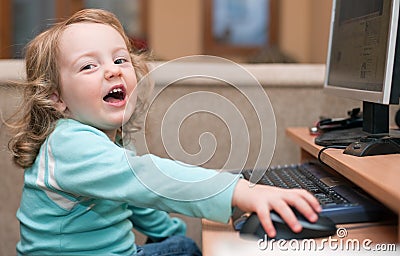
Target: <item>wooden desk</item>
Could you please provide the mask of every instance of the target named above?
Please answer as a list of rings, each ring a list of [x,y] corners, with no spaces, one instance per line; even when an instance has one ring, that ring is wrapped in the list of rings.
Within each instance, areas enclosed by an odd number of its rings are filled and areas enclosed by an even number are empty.
[[[322,153],[321,158],[323,161],[339,173],[355,183],[369,193],[400,216],[400,155],[371,156],[367,157],[358,157],[342,154],[343,150],[335,149],[328,149]],[[398,255],[400,248],[400,229],[398,225],[387,225],[375,223],[360,223],[356,224],[336,225],[347,232],[345,237],[341,237],[337,235],[330,238],[335,242],[333,250],[327,241],[322,248],[328,251],[330,255],[340,255],[344,252],[354,253],[360,251],[367,251],[370,247],[374,255],[380,254],[376,251],[380,245],[386,248],[385,254],[394,255]],[[286,250],[280,249],[276,242],[270,246],[265,250],[261,250],[258,245],[257,240],[247,240],[240,237],[238,233],[234,231],[231,224],[222,224],[209,221],[203,219],[202,224],[203,255],[207,256],[244,255],[268,255],[272,249],[273,255],[293,253],[298,254],[310,255],[310,250],[297,250],[287,249],[291,245],[286,244]],[[289,128],[286,133],[295,143],[301,147],[301,161],[305,161],[316,158],[321,147],[314,144],[314,137],[310,135],[307,128]],[[316,244],[320,246],[324,239],[315,239]],[[370,245],[366,247],[362,246],[363,241]],[[358,243],[361,248],[355,248]]]
[[[319,255],[323,252],[330,256],[340,255],[355,255],[360,252],[369,253],[368,255],[398,255],[400,250],[400,244],[396,244],[395,236],[397,229],[394,225],[379,225],[372,223],[337,225],[338,229],[346,230],[347,234],[345,237],[333,236],[323,241],[323,239],[315,239],[313,244],[306,244],[311,240],[288,240],[285,244],[281,244],[277,241],[271,241],[267,248],[264,242],[260,248],[257,239],[252,240],[241,238],[238,232],[234,231],[231,224],[224,224],[203,220],[202,223],[202,244],[203,242],[202,250],[204,256],[254,256],[277,255]],[[377,251],[383,248],[381,253]]]
[[[396,154],[376,156],[359,157],[343,154],[343,150],[337,149],[327,149],[321,155],[321,160],[333,169],[347,178],[356,184],[396,213],[400,215],[400,155]],[[307,128],[289,128],[286,133],[293,141],[301,147],[301,160],[304,161],[308,159],[317,157],[319,151],[322,147],[315,145],[314,140],[315,137],[310,135]],[[400,241],[400,228],[397,233],[398,241]]]

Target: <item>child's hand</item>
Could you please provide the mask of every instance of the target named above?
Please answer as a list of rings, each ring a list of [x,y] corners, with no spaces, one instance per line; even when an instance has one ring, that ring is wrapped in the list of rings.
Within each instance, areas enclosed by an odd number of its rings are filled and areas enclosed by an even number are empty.
[[[246,212],[253,212],[257,213],[259,219],[264,229],[270,238],[276,236],[276,231],[272,223],[270,216],[270,211],[273,210],[279,214],[282,218],[294,232],[300,232],[302,227],[290,207],[296,208],[307,219],[312,222],[317,221],[318,217],[317,213],[321,211],[321,207],[317,199],[310,193],[301,189],[284,189],[276,187],[260,185],[257,185],[250,187],[248,181],[241,179],[238,183],[235,189],[232,200],[232,206],[237,207]]]

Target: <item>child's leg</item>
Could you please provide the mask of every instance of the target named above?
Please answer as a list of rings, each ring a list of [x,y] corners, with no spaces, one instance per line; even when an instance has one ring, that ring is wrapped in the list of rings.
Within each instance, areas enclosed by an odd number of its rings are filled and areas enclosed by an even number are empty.
[[[138,246],[137,251],[137,256],[147,256],[154,255],[161,256],[165,255],[172,256],[170,255],[183,256],[201,256],[202,254],[194,241],[188,237],[177,235],[178,236],[173,236],[166,239],[161,242],[146,244],[142,246]]]

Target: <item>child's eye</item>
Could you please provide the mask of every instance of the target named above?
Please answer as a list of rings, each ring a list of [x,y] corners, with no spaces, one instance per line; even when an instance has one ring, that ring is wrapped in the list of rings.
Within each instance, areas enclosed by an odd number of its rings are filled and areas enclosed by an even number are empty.
[[[91,64],[90,64],[83,66],[80,70],[80,71],[87,70],[95,68],[95,65]]]
[[[119,58],[114,61],[115,64],[122,64],[128,61],[126,60],[128,59],[123,58]]]

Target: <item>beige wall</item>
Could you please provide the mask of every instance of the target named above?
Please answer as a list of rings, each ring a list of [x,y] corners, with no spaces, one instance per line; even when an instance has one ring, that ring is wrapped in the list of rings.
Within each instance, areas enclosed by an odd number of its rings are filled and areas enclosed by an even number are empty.
[[[149,44],[156,57],[162,60],[168,60],[189,55],[194,55],[203,53],[203,2],[202,0],[169,0],[165,1],[157,0],[149,0],[148,17],[148,34]],[[279,22],[279,46],[285,53],[302,63],[324,63],[326,58],[327,43],[329,32],[329,27],[331,4],[332,0],[277,0],[280,5]]]
[[[324,63],[326,58],[326,53],[329,34],[330,15],[332,0],[295,0],[279,0],[281,5],[279,24],[279,36],[280,46],[283,51],[294,58],[298,61],[304,63]]]
[[[330,23],[331,17],[332,0],[312,0],[312,10],[313,20],[310,25],[312,29],[311,30],[311,38],[309,47],[312,49],[310,53],[310,57],[308,61],[311,63],[325,63],[328,45]]]
[[[279,42],[281,50],[293,58],[301,62],[305,62],[309,59],[310,53],[310,46],[309,48],[310,40],[311,28],[309,25],[311,22],[311,0],[298,0],[294,1],[290,0],[280,0],[279,27]]]
[[[0,174],[1,172],[0,184],[0,255],[15,255],[15,249],[16,243],[19,239],[19,224],[15,216],[18,208],[22,189],[23,179],[23,173],[22,169],[16,167],[11,160],[11,154],[8,149],[8,141],[10,137],[8,136],[6,128],[2,122],[0,122]],[[0,83],[0,116],[1,120],[6,119],[14,112],[19,100],[18,95],[18,91],[13,87],[7,87]]]
[[[2,21],[2,19],[0,19],[0,37],[3,33],[3,31],[5,27]],[[0,14],[2,14],[3,8],[4,8],[2,4],[0,4]],[[0,49],[3,49],[4,46],[2,44],[2,40],[0,40]],[[0,55],[1,57],[1,53]]]
[[[167,60],[189,55],[202,54],[202,0],[170,0],[166,1],[154,0],[149,0],[148,5],[148,28],[149,44],[158,59]]]

